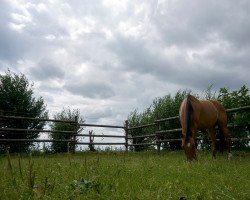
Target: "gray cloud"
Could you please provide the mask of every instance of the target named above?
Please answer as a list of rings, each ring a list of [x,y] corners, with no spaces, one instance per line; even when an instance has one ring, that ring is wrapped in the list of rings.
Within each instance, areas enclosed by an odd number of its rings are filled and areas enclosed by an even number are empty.
[[[164,0],[160,1],[149,0],[129,1],[116,1],[104,0],[100,1],[76,0],[65,2],[46,1],[40,2],[33,0],[28,2],[1,1],[0,26],[0,70],[5,72],[7,67],[16,72],[25,73],[37,86],[37,90],[49,100],[48,105],[54,113],[64,106],[79,106],[86,116],[101,116],[102,120],[113,118],[119,120],[126,118],[128,113],[137,107],[142,108],[147,106],[156,97],[175,92],[181,89],[193,89],[197,91],[203,91],[208,85],[213,84],[215,88],[226,87],[236,89],[245,84],[249,87],[250,25],[250,2],[242,0],[237,2],[221,1],[202,1],[196,0],[189,2],[179,0],[175,1]],[[95,112],[91,112],[94,106],[96,108]]]
[[[81,95],[86,98],[101,99],[105,99],[113,97],[115,94],[110,85],[106,83],[101,82],[101,80],[99,81],[89,81],[85,83],[77,83],[77,82],[70,84],[66,85],[65,88],[73,94],[80,95]]]
[[[32,77],[33,75],[36,79],[41,80],[45,80],[58,78],[62,79],[63,78],[65,74],[63,70],[60,67],[60,66],[52,61],[47,59],[43,60],[41,60],[36,66],[31,68],[30,71]]]

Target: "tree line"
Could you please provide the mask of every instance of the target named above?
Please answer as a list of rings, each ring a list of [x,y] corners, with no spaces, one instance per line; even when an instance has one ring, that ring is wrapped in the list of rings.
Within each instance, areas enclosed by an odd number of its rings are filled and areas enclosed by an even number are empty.
[[[24,74],[17,74],[8,70],[4,75],[0,75],[0,116],[19,116],[33,118],[48,119],[48,113],[43,97],[34,98],[33,84],[30,84],[28,80]],[[0,139],[37,139],[40,133],[34,130],[43,130],[46,125],[45,121],[21,119],[6,119],[0,117],[0,126],[6,130],[0,130]],[[59,133],[55,131],[73,131],[78,132],[80,128],[68,123],[58,122],[53,122],[49,125],[52,131],[49,136],[52,140],[68,140],[73,139],[73,135],[68,133]],[[34,144],[28,141],[26,142],[0,142],[0,153],[6,152],[6,146],[9,150],[9,152],[26,152],[30,150]],[[84,119],[81,115],[78,109],[63,108],[63,110],[53,115],[54,120],[65,120],[74,121],[76,117],[78,123],[83,123]],[[65,152],[75,147],[67,143],[63,142],[52,142],[51,146],[49,150],[53,152]],[[6,131],[7,128],[29,129],[29,134],[25,131]]]
[[[241,107],[250,105],[249,87],[248,89],[246,85],[244,85],[237,90],[230,91],[230,89],[225,87],[221,88],[217,91],[213,91],[213,86],[211,85],[205,90],[203,95],[196,94],[190,90],[179,91],[173,95],[169,94],[165,96],[156,98],[153,100],[152,104],[141,112],[136,109],[129,114],[128,119],[130,127],[134,127],[154,123],[158,119],[173,117],[178,115],[180,104],[187,94],[191,94],[195,96],[200,99],[215,99],[222,103],[226,109]],[[250,115],[249,111],[243,111],[239,112],[233,113],[228,113],[228,124],[242,124],[249,123]],[[232,138],[250,138],[249,128],[242,127],[236,129],[230,130],[230,134]],[[143,128],[133,129],[129,131],[129,135],[134,136],[140,136],[147,135],[150,133],[154,133],[156,127],[149,127]],[[180,128],[179,119],[173,119],[160,124],[161,130],[167,130]],[[210,143],[206,132],[200,132],[199,135],[201,139],[198,144],[201,149],[210,149]],[[162,149],[167,149],[174,150],[181,149],[181,141],[172,141],[170,142],[162,142]],[[232,141],[232,148],[237,149],[244,149],[249,148],[249,141],[245,140],[239,141]],[[149,137],[140,137],[132,139],[133,144],[149,143],[154,142],[157,138]],[[160,139],[164,140],[171,139],[176,139],[180,138],[180,134],[176,133],[169,133],[167,134],[162,134]],[[134,151],[139,151],[144,150],[151,147],[140,145],[134,146]]]

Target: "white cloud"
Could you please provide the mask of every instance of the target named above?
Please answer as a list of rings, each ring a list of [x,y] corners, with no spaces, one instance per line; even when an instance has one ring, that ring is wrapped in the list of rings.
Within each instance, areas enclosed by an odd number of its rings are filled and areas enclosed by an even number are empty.
[[[118,14],[119,13],[127,9],[128,1],[128,0],[121,1],[111,0],[104,0],[103,3],[103,5],[107,7],[107,8],[112,10],[114,12]]]

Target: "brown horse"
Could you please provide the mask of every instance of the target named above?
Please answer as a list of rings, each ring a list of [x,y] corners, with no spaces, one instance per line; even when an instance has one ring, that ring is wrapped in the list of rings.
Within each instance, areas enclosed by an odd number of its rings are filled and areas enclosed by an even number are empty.
[[[218,101],[214,100],[199,100],[192,95],[188,95],[182,102],[179,112],[180,121],[182,128],[182,148],[183,148],[187,158],[190,161],[196,159],[196,154],[195,150],[196,146],[196,135],[198,130],[208,130],[209,136],[212,142],[212,154],[215,159],[216,152],[216,147],[217,143],[215,126],[218,125],[220,132],[220,147],[222,152],[225,145],[226,144],[228,148],[229,156],[231,156],[230,149],[230,139],[227,126],[227,117],[225,109]]]

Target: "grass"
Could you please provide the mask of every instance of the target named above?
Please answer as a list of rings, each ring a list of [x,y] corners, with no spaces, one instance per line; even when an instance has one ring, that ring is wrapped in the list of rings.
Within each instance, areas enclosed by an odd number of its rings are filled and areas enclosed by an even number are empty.
[[[158,199],[250,199],[250,156],[241,152],[234,156],[232,160],[228,161],[225,155],[218,155],[217,160],[212,159],[210,153],[202,152],[198,152],[198,162],[187,163],[182,152],[163,152],[160,154],[153,152],[129,153],[116,152],[90,153],[86,152],[78,154],[65,154],[33,156],[27,155],[7,155],[0,157],[0,199],[64,199],[141,199],[145,200]]]

